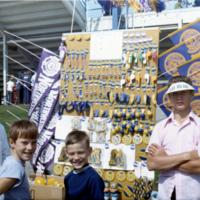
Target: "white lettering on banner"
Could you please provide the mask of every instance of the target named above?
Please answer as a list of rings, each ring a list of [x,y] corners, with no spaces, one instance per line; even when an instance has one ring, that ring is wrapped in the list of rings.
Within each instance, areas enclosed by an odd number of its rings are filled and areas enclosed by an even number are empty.
[[[49,118],[49,113],[50,115],[49,111],[50,112],[54,103],[57,98],[58,94],[58,91],[54,90],[51,90],[49,94],[45,99],[45,101],[43,101],[41,108],[42,108],[41,113],[39,125],[38,129],[40,133],[41,132],[43,128],[46,124],[46,120],[49,120],[46,118]]]
[[[36,83],[35,86],[34,91],[33,89],[32,99],[29,111],[29,116],[30,116],[35,108],[39,102],[39,101],[44,94],[48,87],[47,88],[44,84],[40,84]]]
[[[38,127],[40,133],[42,130],[47,124],[49,120],[50,114],[50,112],[54,109],[56,100],[57,100],[59,92],[60,81],[56,81],[52,87],[52,90],[51,88],[50,92],[46,98],[45,96],[45,98],[40,107],[41,107],[40,116],[40,120],[39,125]]]
[[[51,119],[50,123],[47,124],[46,128],[48,129],[52,129],[56,127],[57,119],[58,121],[59,117],[58,113],[54,113],[54,114]]]
[[[53,83],[54,79],[44,76],[46,75],[40,74],[39,79],[38,77],[38,82],[42,83],[42,82],[49,87],[51,87],[52,83]]]
[[[36,107],[36,108],[32,114],[30,118],[31,122],[32,120],[38,127],[40,116],[40,107]]]
[[[38,80],[35,84],[35,85],[32,96],[33,97],[31,103],[29,111],[29,116],[30,116],[37,105],[40,101],[42,97],[46,94],[47,96],[48,91],[47,91],[51,86],[52,88],[52,85],[54,81],[54,79],[43,76],[45,75],[40,74]],[[56,83],[55,85],[57,85]]]

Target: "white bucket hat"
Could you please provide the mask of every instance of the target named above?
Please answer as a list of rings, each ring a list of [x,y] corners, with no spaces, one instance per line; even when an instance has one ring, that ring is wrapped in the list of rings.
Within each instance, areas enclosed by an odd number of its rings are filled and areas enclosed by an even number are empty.
[[[185,82],[176,82],[178,83],[173,83],[168,89],[165,94],[167,95],[168,94],[176,92],[190,90],[190,91],[194,91],[194,87],[189,84]]]

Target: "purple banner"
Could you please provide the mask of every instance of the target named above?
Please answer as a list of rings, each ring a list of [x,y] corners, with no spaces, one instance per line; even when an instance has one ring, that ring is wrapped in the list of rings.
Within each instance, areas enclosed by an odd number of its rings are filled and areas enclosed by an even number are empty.
[[[44,97],[44,98],[41,104],[40,116],[40,120],[38,128],[38,129],[40,133],[47,124],[50,119],[51,119],[53,110],[54,110],[55,106],[58,101],[59,92],[60,84],[60,80],[58,80],[52,87],[48,94],[48,96]]]
[[[37,168],[37,171],[42,172],[43,172],[46,167],[47,169],[49,165],[50,165],[54,158],[54,153],[56,152],[49,151],[48,153],[49,146],[51,142],[51,140],[55,133],[55,129],[57,118],[58,120],[58,115],[55,113],[47,125],[39,135],[39,137],[37,141],[37,147],[32,160],[32,164]],[[44,156],[46,155],[47,157]]]
[[[54,157],[54,153],[50,153],[52,145],[50,145],[51,140],[54,135],[57,116],[56,113],[56,105],[58,101],[60,82],[60,66],[59,59],[51,52],[45,49],[44,49],[42,53],[40,61],[37,72],[35,83],[32,94],[32,99],[29,111],[29,117],[31,121],[35,122],[38,127],[39,135],[37,142],[37,148],[32,159],[32,163],[36,169],[42,172],[49,165],[50,161],[52,161]],[[48,154],[48,159],[40,158],[43,157]],[[49,161],[45,163],[45,160]]]
[[[34,87],[32,93],[31,102],[29,110],[29,116],[33,115],[32,114],[32,113],[36,107],[43,99],[49,92],[52,87],[53,84],[59,79],[60,75],[60,66],[59,59],[51,52],[45,49],[44,49],[41,55],[41,56],[38,68]]]

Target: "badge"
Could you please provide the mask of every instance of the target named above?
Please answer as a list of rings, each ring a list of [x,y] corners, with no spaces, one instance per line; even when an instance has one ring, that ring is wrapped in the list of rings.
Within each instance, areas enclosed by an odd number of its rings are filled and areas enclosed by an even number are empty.
[[[110,171],[106,171],[105,174],[105,179],[108,181],[113,181],[115,177],[115,176],[114,172],[109,170]]]
[[[132,142],[132,136],[130,135],[124,135],[122,138],[122,143],[128,145],[130,145]]]
[[[127,181],[132,182],[136,179],[136,175],[135,177],[134,171],[128,171],[126,177]]]
[[[125,171],[117,171],[116,174],[116,178],[117,180],[122,182],[123,181],[126,179],[126,175]]]
[[[55,175],[61,176],[63,172],[63,165],[61,164],[54,164],[53,171]]]
[[[111,137],[111,142],[116,145],[120,144],[122,139],[122,138],[120,134],[117,134]]]
[[[65,176],[66,175],[71,171],[72,171],[71,167],[66,165],[65,165],[63,169],[63,175]]]
[[[143,139],[141,135],[139,134],[135,134],[133,137],[133,143],[136,145],[141,144]]]

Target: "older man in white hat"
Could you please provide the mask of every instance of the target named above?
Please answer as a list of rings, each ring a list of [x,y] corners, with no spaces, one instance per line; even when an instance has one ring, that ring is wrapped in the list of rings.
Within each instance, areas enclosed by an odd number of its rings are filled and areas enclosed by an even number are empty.
[[[147,150],[148,155],[147,162],[149,170],[156,170],[160,172],[158,191],[158,200],[199,200],[200,198],[200,133],[200,118],[191,111],[191,106],[190,106],[194,93],[194,89],[189,78],[181,76],[176,77],[173,77],[166,93],[170,101],[172,107],[172,111],[169,117],[156,124],[152,133]]]

